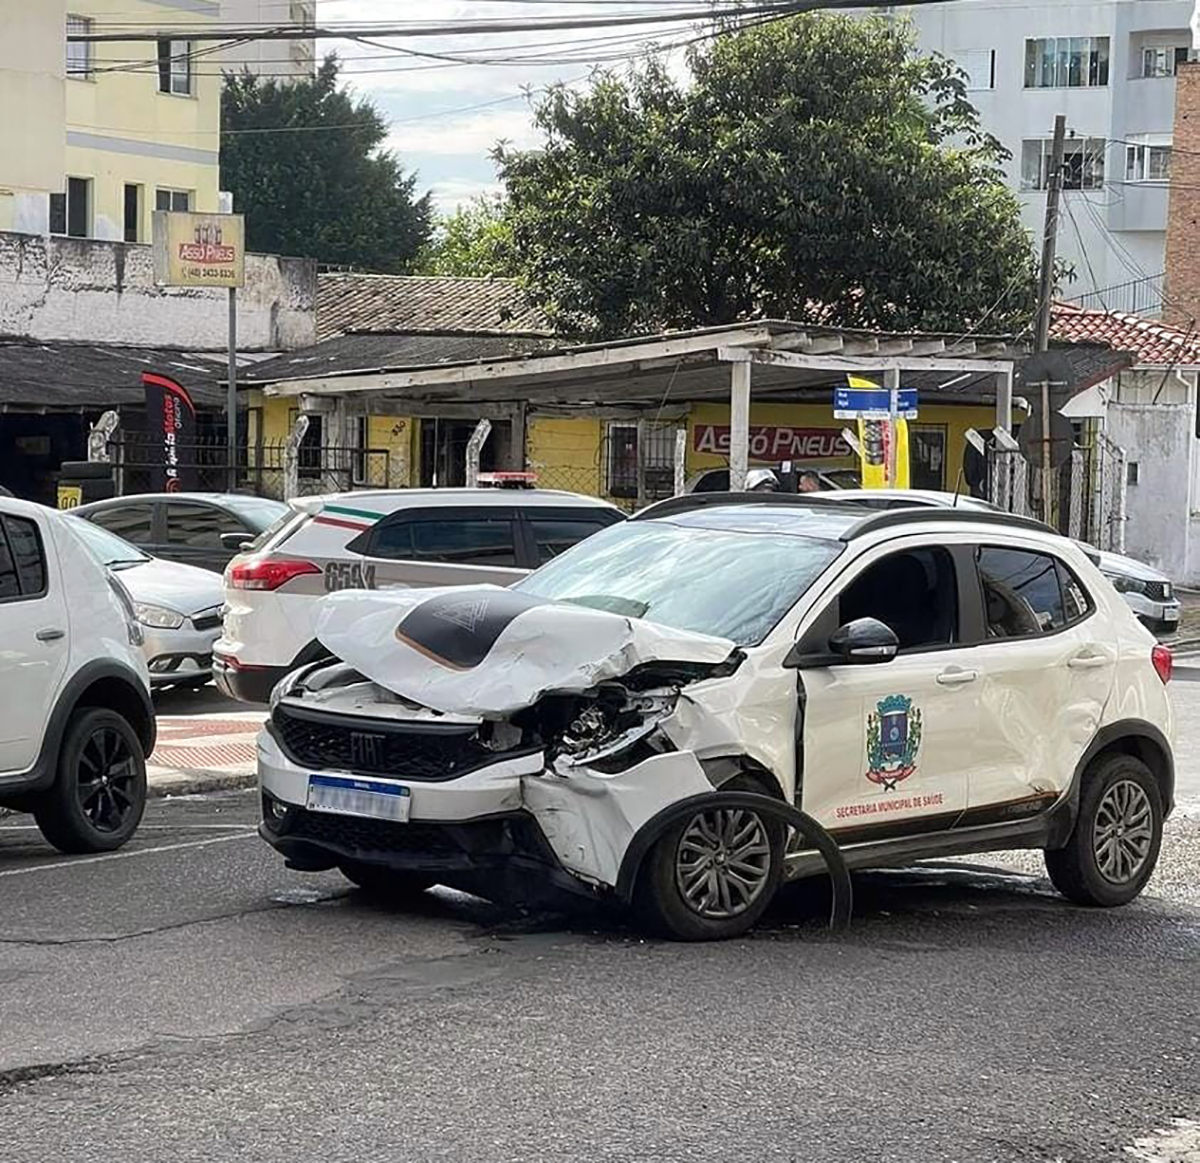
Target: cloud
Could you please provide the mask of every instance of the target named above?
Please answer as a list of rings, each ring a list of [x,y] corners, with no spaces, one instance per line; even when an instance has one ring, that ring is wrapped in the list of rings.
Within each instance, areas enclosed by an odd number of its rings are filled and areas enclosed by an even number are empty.
[[[541,142],[541,134],[532,124],[527,110],[523,108],[509,109],[498,108],[452,117],[434,117],[426,120],[395,124],[388,137],[387,147],[400,153],[401,157],[414,153],[439,156],[486,156],[498,140],[505,139],[518,148],[530,148]]]
[[[456,178],[433,183],[429,189],[433,202],[439,213],[448,214],[461,204],[467,202],[480,195],[499,193],[504,187],[497,181],[478,181]]]

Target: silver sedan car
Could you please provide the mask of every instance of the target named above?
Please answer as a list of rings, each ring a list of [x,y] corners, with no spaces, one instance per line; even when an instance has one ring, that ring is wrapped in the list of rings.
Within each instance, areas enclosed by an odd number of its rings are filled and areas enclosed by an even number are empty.
[[[75,528],[96,558],[119,575],[133,600],[144,635],[144,650],[154,690],[172,686],[202,686],[210,680],[212,671],[212,648],[221,631],[224,596],[222,575],[212,571],[152,557],[116,535],[81,518]]]

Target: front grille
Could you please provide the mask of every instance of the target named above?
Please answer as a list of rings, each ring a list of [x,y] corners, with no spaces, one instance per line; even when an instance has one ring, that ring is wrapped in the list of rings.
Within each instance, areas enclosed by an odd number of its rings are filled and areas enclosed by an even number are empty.
[[[1172,588],[1169,582],[1150,581],[1146,583],[1145,593],[1151,600],[1158,601],[1166,601],[1171,599],[1172,595]]]
[[[502,756],[484,747],[476,738],[477,728],[424,730],[371,720],[316,713],[296,713],[280,705],[271,716],[277,739],[285,752],[300,766],[319,770],[330,769],[380,775],[417,781],[434,781],[452,779],[485,764],[498,761]]]
[[[194,628],[199,631],[204,631],[220,627],[222,623],[222,616],[220,606],[211,610],[203,611],[193,616],[191,620]]]

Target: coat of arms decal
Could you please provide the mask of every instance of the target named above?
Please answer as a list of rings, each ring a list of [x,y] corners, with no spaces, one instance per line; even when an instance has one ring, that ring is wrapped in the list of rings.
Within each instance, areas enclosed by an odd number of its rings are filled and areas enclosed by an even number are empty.
[[[914,773],[922,734],[921,710],[913,708],[911,699],[901,695],[891,695],[880,701],[875,712],[867,716],[867,752],[868,768],[865,778],[889,791]]]

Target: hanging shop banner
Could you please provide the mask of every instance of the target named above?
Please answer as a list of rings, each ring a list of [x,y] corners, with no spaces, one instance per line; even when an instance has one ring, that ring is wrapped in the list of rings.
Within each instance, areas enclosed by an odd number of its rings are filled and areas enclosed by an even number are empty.
[[[143,372],[142,379],[145,392],[147,427],[149,432],[151,491],[168,492],[194,491],[197,487],[197,474],[195,462],[196,414],[194,404],[185,388],[173,379],[152,372]]]
[[[167,286],[236,288],[245,285],[245,240],[244,219],[242,215],[155,211],[153,217],[153,252],[155,279],[158,284]]]
[[[755,461],[775,463],[787,460],[806,461],[840,459],[852,456],[852,451],[842,437],[839,429],[827,428],[775,426],[752,426],[749,431],[749,458]],[[730,452],[730,427],[725,425],[700,424],[693,428],[693,450],[698,453],[709,453],[728,458]]]

